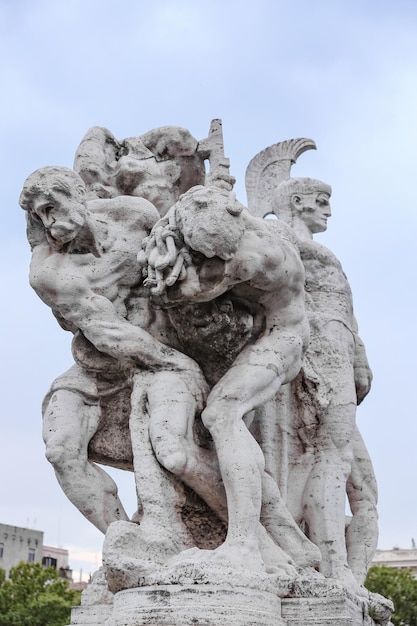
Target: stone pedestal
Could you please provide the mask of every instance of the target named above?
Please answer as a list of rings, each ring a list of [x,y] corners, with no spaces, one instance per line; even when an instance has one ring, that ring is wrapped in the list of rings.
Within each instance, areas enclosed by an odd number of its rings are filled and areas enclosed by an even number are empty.
[[[78,606],[72,608],[71,615],[71,621],[70,626],[105,626],[107,618],[112,614],[112,605],[106,604],[104,605]]]
[[[282,600],[282,616],[285,622],[286,626],[371,626],[375,623],[367,616],[368,611],[363,603],[357,603],[346,597],[342,597],[319,598],[294,598]]]
[[[187,586],[173,585],[157,586],[126,590],[115,594],[113,613],[105,623],[105,626],[143,626],[151,624],[158,626],[225,626],[286,626],[286,622],[281,619],[281,600],[271,593],[245,588],[238,588],[210,585],[191,585]]]
[[[309,597],[278,598],[276,594],[266,591],[249,588],[207,584],[208,585],[158,585],[125,590],[115,594],[113,604],[74,607],[70,626],[270,626],[384,626],[388,625],[392,607],[391,603],[372,593],[368,599],[356,597],[342,590],[332,591],[327,596]]]

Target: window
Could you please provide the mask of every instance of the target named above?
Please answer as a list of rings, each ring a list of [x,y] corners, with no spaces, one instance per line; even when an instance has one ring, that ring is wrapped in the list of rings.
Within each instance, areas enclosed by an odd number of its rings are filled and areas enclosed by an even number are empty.
[[[32,563],[35,562],[35,549],[31,548],[29,548],[28,555],[28,562]]]
[[[43,557],[42,562],[43,566],[48,567],[53,567],[55,570],[57,567],[57,559],[55,559],[49,556],[50,557]]]
[[[0,558],[3,558],[4,552],[4,543],[0,543]]]

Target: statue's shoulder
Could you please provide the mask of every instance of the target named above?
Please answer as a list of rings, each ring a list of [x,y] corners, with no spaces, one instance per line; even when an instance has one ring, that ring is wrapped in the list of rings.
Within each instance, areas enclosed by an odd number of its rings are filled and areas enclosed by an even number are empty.
[[[132,196],[116,196],[118,197],[107,199],[99,199],[89,201],[89,208],[96,217],[103,217],[106,221],[110,221],[124,224],[128,227],[144,228],[150,230],[155,223],[160,219],[160,215],[154,205],[146,199]]]
[[[297,239],[293,230],[290,226],[283,221],[278,219],[263,219],[265,226],[272,234],[285,240],[297,247]]]
[[[265,226],[273,237],[274,239],[279,240],[279,246],[287,251],[285,252],[293,255],[292,256],[300,257],[299,242],[293,229],[287,224],[285,222],[278,219],[264,219]]]
[[[342,267],[340,262],[336,255],[328,248],[322,244],[314,240],[300,239],[298,243],[302,258],[304,262],[315,260],[324,265],[335,267],[341,269]]]

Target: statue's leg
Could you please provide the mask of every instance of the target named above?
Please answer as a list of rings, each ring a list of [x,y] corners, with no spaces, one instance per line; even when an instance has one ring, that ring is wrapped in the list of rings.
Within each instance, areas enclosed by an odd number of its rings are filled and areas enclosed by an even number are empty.
[[[317,546],[312,543],[306,536],[295,521],[282,499],[276,482],[264,471],[262,478],[262,510],[261,519],[262,523],[276,543],[293,559],[296,565],[300,567],[317,566],[321,559],[321,553]]]
[[[226,493],[228,514],[228,530],[225,543],[221,548],[225,559],[240,560],[242,565],[257,569],[262,569],[262,561],[258,546],[257,529],[260,518],[262,487],[261,477],[264,467],[264,459],[259,447],[243,421],[243,413],[238,401],[218,396],[210,402],[202,415],[203,422],[210,431],[214,440],[222,478]],[[227,391],[227,385],[223,388]]]
[[[148,387],[147,394],[150,415],[149,428],[150,437],[155,454],[161,465],[170,472],[177,476],[203,499],[222,520],[227,519],[226,499],[215,452],[201,448],[195,442],[193,434],[193,426],[196,413],[202,404],[193,392],[195,385],[191,379],[189,373],[178,371],[168,371],[155,374]]]
[[[106,546],[106,563],[119,571],[121,563],[116,564],[117,559],[123,555],[123,559],[133,559],[138,567],[142,568],[145,561],[149,561],[149,565],[165,562],[169,558],[192,545],[192,539],[181,518],[181,514],[185,499],[181,486],[175,478],[167,473],[157,460],[150,440],[150,404],[148,400],[148,392],[158,374],[140,370],[134,374],[131,397],[131,410],[129,422],[129,428],[132,446],[134,475],[138,502],[138,514],[134,517],[135,524],[122,523],[114,526],[112,532],[107,533]]]
[[[353,516],[346,530],[346,539],[348,562],[350,567],[358,582],[363,584],[377,547],[378,537],[377,490],[377,486],[371,459],[358,429],[356,428],[354,440],[352,469],[347,484],[347,493],[350,506]]]
[[[44,410],[43,423],[43,436],[46,446],[46,457],[53,466],[59,483],[66,495],[82,514],[104,534],[111,523],[118,520],[127,520],[128,517],[118,497],[116,484],[110,476],[101,468],[88,460],[88,444],[97,430],[100,417],[99,406],[87,404],[81,394],[73,390],[59,389],[53,392]]]
[[[301,357],[301,342],[292,334],[272,331],[251,346],[246,347],[238,356],[228,371],[213,388],[208,398],[206,408],[202,414],[203,422],[209,430],[215,443],[221,473],[227,496],[228,518],[228,532],[225,544],[219,550],[227,556],[232,552],[251,555],[252,566],[256,567],[256,560],[262,562],[257,543],[257,533],[262,501],[262,484],[264,468],[264,455],[243,421],[243,416],[275,395],[281,384],[295,376],[299,369]]]
[[[325,576],[338,579],[350,586],[355,586],[354,578],[347,562],[345,535],[345,519],[346,485],[351,469],[353,450],[352,442],[355,429],[355,417],[356,407],[354,403],[336,406],[332,403],[321,417],[321,423],[317,432],[315,462],[307,482],[303,502],[310,538],[320,549],[322,556],[320,570]]]
[[[202,407],[202,402],[193,391],[193,383],[186,372],[167,372],[156,373],[147,389],[150,416],[149,431],[155,454],[162,465],[180,478],[206,501],[219,518],[227,522],[228,518],[225,492],[216,455],[213,451],[203,449],[196,444],[193,437],[193,425],[196,411]],[[256,535],[264,562],[269,566],[287,567],[290,559],[270,538],[258,520],[256,526]],[[258,453],[258,447],[241,420],[245,434]],[[305,536],[304,542],[309,543]]]

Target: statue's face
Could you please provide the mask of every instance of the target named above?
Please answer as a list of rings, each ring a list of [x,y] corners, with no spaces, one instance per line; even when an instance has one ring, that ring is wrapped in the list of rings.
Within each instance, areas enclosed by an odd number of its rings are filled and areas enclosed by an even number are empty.
[[[61,192],[52,190],[46,194],[40,194],[32,201],[31,210],[32,215],[41,221],[46,231],[48,242],[54,247],[59,248],[63,245],[73,240],[77,235],[85,222],[85,207],[79,196],[75,194],[68,197]]]
[[[118,173],[116,179],[117,188],[124,194],[142,197],[150,201],[157,209],[162,217],[176,201],[178,195],[175,189],[175,185],[180,173],[180,168],[172,161],[165,161],[159,162],[152,158],[146,159],[139,159],[133,158],[128,155],[121,158],[118,163]]]
[[[299,217],[305,224],[312,234],[316,233],[323,232],[327,229],[327,221],[331,214],[330,197],[327,192],[320,191],[316,192],[303,194],[296,194],[296,197],[300,199],[294,203],[299,214]]]

